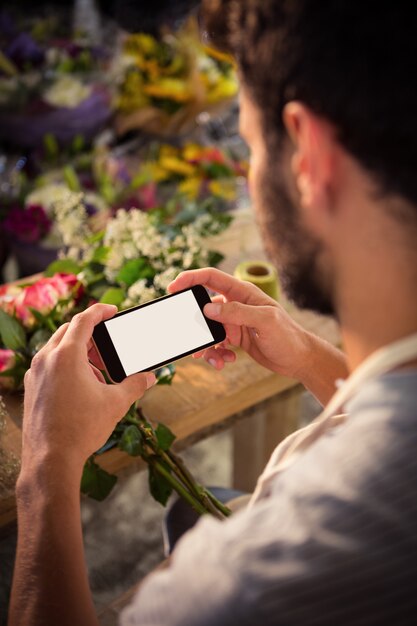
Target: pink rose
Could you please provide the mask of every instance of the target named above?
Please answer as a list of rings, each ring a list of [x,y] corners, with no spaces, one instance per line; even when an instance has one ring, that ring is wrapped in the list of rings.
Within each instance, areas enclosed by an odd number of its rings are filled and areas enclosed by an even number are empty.
[[[0,286],[0,308],[7,313],[12,316],[13,316],[15,308],[15,301],[17,296],[21,293],[22,289],[16,285],[6,285],[8,284]]]
[[[28,327],[32,326],[35,320],[30,310],[31,307],[44,315],[48,315],[60,300],[64,300],[70,297],[78,280],[75,275],[55,274],[53,277],[40,279],[33,284],[26,287],[16,296],[14,303],[14,309],[18,318]]]
[[[8,370],[13,368],[15,364],[16,359],[14,351],[9,349],[0,349],[0,373]],[[13,377],[0,376],[0,388],[7,389],[14,389],[15,383]]]

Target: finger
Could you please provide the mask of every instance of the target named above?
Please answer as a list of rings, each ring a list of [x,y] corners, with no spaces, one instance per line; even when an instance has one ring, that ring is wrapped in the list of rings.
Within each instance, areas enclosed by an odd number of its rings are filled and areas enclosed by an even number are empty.
[[[105,366],[103,362],[99,353],[94,345],[90,345],[92,346],[88,349],[88,358],[91,363],[97,368],[101,370],[105,370]]]
[[[85,348],[90,340],[95,326],[102,321],[109,319],[114,316],[117,311],[117,307],[114,305],[102,304],[94,304],[83,312],[76,315],[74,317],[71,321],[65,336],[65,341],[74,341]]]
[[[105,378],[100,370],[92,364],[90,364],[90,367],[94,375],[100,383],[102,383],[106,384]]]
[[[237,326],[244,326],[250,328],[254,328],[260,336],[262,324],[266,313],[269,309],[266,307],[249,305],[234,301],[225,303],[210,303],[204,306],[204,314],[209,318],[219,321],[224,324],[229,324]]]
[[[112,386],[115,392],[122,395],[128,402],[128,406],[143,396],[146,390],[155,385],[157,381],[155,374],[152,372],[146,372],[129,376],[123,380],[120,384]]]
[[[218,349],[210,348],[204,352],[204,358],[210,365],[216,369],[222,369],[225,363],[231,363],[236,360],[236,356],[233,351],[221,348]]]
[[[237,300],[243,302],[248,302],[264,304],[270,300],[262,291],[251,284],[240,280],[215,268],[202,268],[204,269],[191,270],[181,273],[168,287],[169,293],[174,293],[183,289],[189,288],[197,284],[201,284],[212,290],[225,296],[229,300]]]

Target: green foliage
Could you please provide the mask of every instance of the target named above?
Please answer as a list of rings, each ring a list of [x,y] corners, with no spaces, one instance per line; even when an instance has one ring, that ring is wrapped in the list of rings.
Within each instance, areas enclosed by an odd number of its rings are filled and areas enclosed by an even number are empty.
[[[161,450],[165,451],[169,450],[176,437],[168,427],[161,423],[160,422],[155,430],[155,435],[157,439],[159,447]]]
[[[91,262],[96,263],[102,264],[104,265],[105,264],[109,254],[109,248],[105,246],[99,246],[99,247],[95,249],[92,258]]]
[[[51,277],[57,273],[70,274],[77,275],[81,270],[81,266],[73,260],[68,258],[54,261],[48,266],[44,273],[44,276]]]
[[[81,492],[96,500],[101,501],[105,499],[109,494],[117,481],[117,477],[110,474],[101,468],[95,461],[93,457],[90,457],[87,461],[84,467],[81,482]]]
[[[24,349],[26,345],[26,333],[21,323],[16,319],[12,317],[2,310],[0,308],[0,336],[5,347],[12,350]]]
[[[52,335],[52,331],[45,328],[40,328],[33,334],[29,341],[28,345],[30,353],[33,356],[47,343]]]
[[[70,165],[66,165],[63,170],[64,179],[69,189],[74,192],[81,192],[81,185],[78,177],[74,168]]]
[[[128,260],[119,272],[116,278],[117,282],[124,284],[128,288],[140,279],[152,279],[155,275],[155,271],[149,264],[145,258],[140,258]]]
[[[171,494],[172,494],[173,488],[169,482],[167,481],[165,477],[158,473],[154,466],[150,464],[148,468],[148,478],[149,486],[151,494],[155,500],[164,506],[166,506],[168,500]]]
[[[99,299],[100,303],[111,304],[115,305],[118,307],[120,307],[125,297],[125,293],[123,289],[119,288],[108,288]]]
[[[139,430],[136,425],[132,424],[125,429],[119,441],[118,446],[119,448],[131,456],[140,456],[143,452],[143,439],[141,434]]]
[[[155,375],[156,373],[157,381],[158,385],[171,385],[175,374],[175,364],[169,364],[155,371]]]

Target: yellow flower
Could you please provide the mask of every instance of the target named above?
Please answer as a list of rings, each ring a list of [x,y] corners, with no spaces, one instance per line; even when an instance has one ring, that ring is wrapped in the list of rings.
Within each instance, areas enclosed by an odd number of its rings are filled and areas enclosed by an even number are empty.
[[[208,103],[215,103],[225,99],[231,98],[235,96],[238,90],[238,86],[237,82],[235,78],[222,78],[219,82],[208,91],[207,98]]]
[[[178,185],[179,192],[185,195],[191,199],[196,199],[199,195],[202,183],[203,182],[203,178],[199,176],[194,176],[187,178]]]
[[[171,78],[161,78],[157,83],[144,85],[143,90],[146,95],[158,98],[168,98],[180,103],[189,101],[193,95],[187,82],[183,80]]]
[[[162,167],[159,163],[155,162],[151,162],[147,164],[151,179],[157,182],[160,182],[169,178],[170,174],[167,170]]]
[[[148,56],[151,56],[156,54],[158,50],[158,43],[155,38],[150,35],[143,33],[139,33],[135,34],[132,34],[126,38],[124,46],[125,50],[130,53],[137,54],[144,54]]]
[[[224,179],[220,180],[214,180],[210,182],[208,186],[211,193],[216,196],[220,197],[228,201],[234,201],[236,198],[236,184],[234,179]]]
[[[231,66],[235,66],[234,60],[232,56],[219,50],[205,44],[203,47],[205,53],[209,56],[217,60],[218,61],[230,64]]]
[[[181,158],[167,156],[160,158],[159,163],[161,167],[173,173],[188,177],[189,176],[193,176],[195,172],[195,167],[192,165],[180,159]]]
[[[184,146],[183,151],[183,158],[187,161],[192,161],[196,160],[200,158],[204,152],[204,148],[197,144],[193,143],[189,143]]]
[[[173,146],[169,144],[164,144],[160,146],[159,154],[159,158],[170,156],[179,156],[180,151],[176,148]]]

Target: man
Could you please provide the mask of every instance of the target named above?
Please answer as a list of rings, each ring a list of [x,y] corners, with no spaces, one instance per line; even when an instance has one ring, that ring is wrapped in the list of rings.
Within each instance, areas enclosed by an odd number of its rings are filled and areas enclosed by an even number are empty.
[[[286,441],[273,454],[249,506],[223,523],[205,518],[177,544],[169,568],[148,578],[121,620],[121,624],[176,625],[277,624],[281,625],[414,624],[417,620],[417,547],[415,526],[417,517],[417,291],[417,175],[417,95],[411,70],[417,56],[412,5],[404,1],[306,0],[208,0],[205,4],[208,31],[236,57],[241,77],[241,130],[252,151],[251,186],[256,213],[269,252],[291,297],[303,306],[335,314],[340,322],[347,362],[337,351],[299,329],[273,301],[251,286],[211,269],[182,273],[171,286],[171,292],[202,281],[223,297],[205,308],[208,315],[225,323],[229,344],[241,346],[259,362],[273,370],[297,377],[326,404],[348,369],[352,372],[316,424]],[[130,402],[152,384],[151,375],[136,375],[117,387],[106,387],[86,359],[93,325],[113,314],[112,308],[98,305],[79,316],[70,326],[59,330],[35,361],[26,381],[23,465],[17,489],[19,541],[11,604],[10,625],[46,624],[97,625],[85,572],[79,516],[78,486],[83,462],[105,439]],[[228,344],[203,354],[219,370],[234,357]]]

